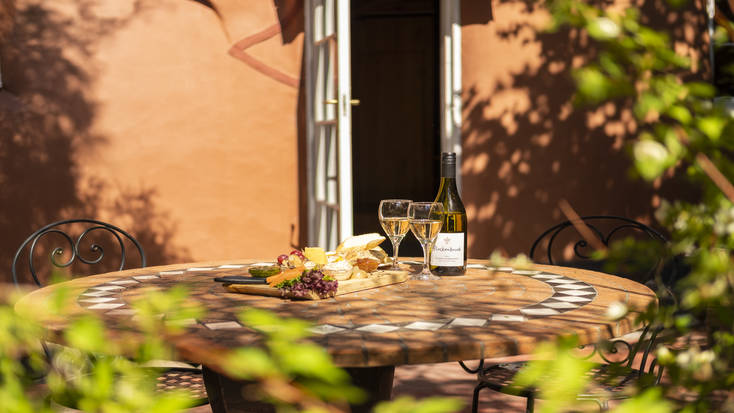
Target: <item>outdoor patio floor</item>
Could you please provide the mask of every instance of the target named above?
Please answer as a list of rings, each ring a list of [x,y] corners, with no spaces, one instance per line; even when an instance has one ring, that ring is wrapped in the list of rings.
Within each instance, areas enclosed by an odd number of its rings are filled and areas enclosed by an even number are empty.
[[[410,396],[416,398],[423,398],[435,396],[455,397],[464,401],[465,405],[461,412],[471,412],[471,398],[475,382],[475,376],[467,373],[455,362],[426,365],[402,366],[396,367],[393,391],[393,398],[404,396]],[[485,413],[506,412],[524,412],[525,406],[525,399],[483,389],[480,407],[480,411]],[[211,408],[206,405],[187,410],[188,413],[211,413]]]

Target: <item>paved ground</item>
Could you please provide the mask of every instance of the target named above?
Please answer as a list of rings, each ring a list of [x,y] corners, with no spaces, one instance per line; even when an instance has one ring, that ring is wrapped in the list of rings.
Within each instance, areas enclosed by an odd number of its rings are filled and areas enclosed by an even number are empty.
[[[465,402],[465,407],[461,412],[471,412],[471,397],[475,382],[475,376],[467,373],[455,362],[429,365],[401,366],[396,369],[393,392],[393,397],[398,397],[406,395],[416,398],[422,398],[434,396],[443,396],[459,398]],[[490,390],[483,390],[480,406],[480,411],[484,413],[515,412],[524,412],[525,406],[525,399],[494,392]],[[188,413],[210,413],[211,409],[207,406],[202,406],[190,409]]]
[[[471,398],[476,380],[475,376],[465,372],[456,362],[428,365],[404,366],[396,368],[396,374],[393,391],[394,398],[403,395],[407,395],[417,398],[423,398],[433,396],[442,396],[455,397],[464,401],[465,407],[462,411],[468,413],[471,409]],[[480,399],[480,411],[485,413],[506,412],[525,412],[525,398],[511,396],[489,390],[483,390]]]

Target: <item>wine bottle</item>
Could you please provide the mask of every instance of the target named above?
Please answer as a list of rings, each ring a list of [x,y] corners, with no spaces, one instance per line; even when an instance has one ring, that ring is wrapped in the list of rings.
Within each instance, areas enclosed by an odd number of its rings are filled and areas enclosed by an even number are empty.
[[[441,179],[438,193],[434,202],[442,203],[444,207],[443,225],[434,243],[430,257],[430,271],[436,275],[462,275],[466,272],[467,256],[467,220],[465,208],[460,198],[456,183],[456,154],[452,152],[444,152],[441,156]]]

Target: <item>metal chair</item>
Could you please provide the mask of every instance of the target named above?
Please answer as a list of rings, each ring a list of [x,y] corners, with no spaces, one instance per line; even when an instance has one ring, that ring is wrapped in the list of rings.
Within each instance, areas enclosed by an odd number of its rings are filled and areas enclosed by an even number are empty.
[[[647,385],[657,385],[662,375],[662,369],[654,359],[648,363],[650,352],[654,347],[660,329],[647,325],[633,344],[622,338],[615,339],[593,345],[591,353],[585,357],[599,356],[603,362],[589,372],[589,378],[593,388],[587,393],[577,395],[577,400],[585,400],[597,402],[601,410],[608,410],[608,401],[627,397],[624,391],[631,384],[643,382]],[[575,231],[574,222],[564,221],[543,232],[532,244],[529,255],[531,259],[537,256],[543,257],[546,263],[553,265],[559,263],[558,247],[567,247],[573,252],[571,257],[561,257],[562,265],[594,270],[603,270],[604,263],[594,259],[590,254],[588,242]],[[511,385],[515,375],[527,362],[519,362],[495,364],[485,367],[482,359],[476,368],[468,368],[464,362],[459,362],[463,369],[472,374],[477,374],[478,382],[474,390],[472,402],[472,412],[477,412],[480,392],[486,388],[527,398],[526,412],[533,412],[537,389],[529,388],[516,388]],[[605,247],[609,247],[611,242],[625,235],[635,233],[645,239],[665,245],[667,241],[663,235],[644,224],[624,217],[608,216],[588,216],[580,218],[583,222]],[[640,274],[627,273],[637,281],[646,282],[663,278],[667,292],[671,284],[676,278],[676,266],[670,264],[664,257],[656,257],[651,268]],[[634,368],[633,364],[643,349],[639,367]],[[570,240],[562,237],[568,232],[575,238]],[[613,353],[618,358],[609,358]],[[568,248],[562,248],[568,253]],[[661,273],[667,274],[661,277]]]
[[[121,229],[108,223],[91,219],[69,219],[51,223],[32,233],[19,247],[12,262],[11,272],[15,286],[21,285],[20,261],[27,254],[27,270],[36,286],[41,287],[45,278],[39,276],[36,264],[37,248],[49,251],[49,263],[45,264],[50,268],[69,268],[76,262],[92,267],[108,270],[123,270],[130,259],[138,259],[141,267],[146,267],[146,257],[141,244],[133,236]],[[157,390],[161,392],[170,391],[175,389],[188,391],[192,398],[200,404],[206,404],[208,400],[204,387],[201,368],[186,365],[179,367],[163,367],[161,372],[157,377]],[[105,248],[111,245],[119,247],[119,258],[113,262],[105,261]],[[59,241],[64,242],[63,246],[50,247],[46,250],[45,241],[52,244]],[[46,343],[42,343],[48,359],[52,359]],[[78,236],[71,236],[72,231],[81,229]],[[89,251],[82,251],[82,246],[89,245]],[[59,258],[69,254],[66,260],[59,262]],[[133,254],[128,254],[131,244],[133,248]],[[160,369],[157,365],[150,367]]]
[[[44,286],[39,278],[35,263],[35,253],[40,241],[44,238],[48,238],[51,234],[55,234],[67,243],[70,256],[65,262],[58,262],[57,258],[64,255],[67,250],[62,245],[51,249],[49,256],[51,265],[58,268],[68,268],[76,261],[90,266],[102,263],[105,256],[104,247],[97,243],[91,234],[105,233],[115,241],[120,249],[120,256],[118,270],[124,270],[128,257],[125,239],[134,246],[141,262],[140,267],[146,267],[146,258],[142,246],[133,236],[116,226],[100,221],[89,219],[69,219],[55,222],[47,225],[32,233],[19,247],[12,262],[11,272],[14,284],[19,285],[20,281],[18,265],[25,251],[27,255],[28,263],[28,269],[33,281],[39,287]],[[64,228],[69,228],[76,224],[80,224],[86,227],[75,240]],[[83,257],[80,247],[83,242],[91,242],[89,249],[94,256],[87,258]]]

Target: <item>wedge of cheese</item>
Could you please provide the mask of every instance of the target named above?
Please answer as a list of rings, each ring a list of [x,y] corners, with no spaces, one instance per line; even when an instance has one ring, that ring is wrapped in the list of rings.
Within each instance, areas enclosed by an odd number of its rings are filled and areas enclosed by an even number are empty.
[[[306,247],[304,250],[304,255],[308,260],[313,262],[318,265],[324,265],[328,263],[328,259],[327,258],[326,253],[323,248],[319,247]]]
[[[369,250],[381,244],[386,238],[376,233],[370,233],[366,234],[363,234],[350,237],[344,240],[336,249],[336,253],[346,256],[351,252]]]

